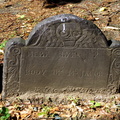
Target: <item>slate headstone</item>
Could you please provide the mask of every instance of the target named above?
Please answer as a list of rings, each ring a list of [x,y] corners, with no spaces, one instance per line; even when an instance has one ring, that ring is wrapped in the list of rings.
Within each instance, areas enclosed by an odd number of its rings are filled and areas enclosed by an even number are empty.
[[[3,76],[3,91],[2,93],[3,97],[13,96],[14,95],[23,94],[27,92],[44,93],[65,93],[74,92],[97,93],[115,93],[119,91],[120,75],[120,50],[119,41],[114,42],[113,46],[111,40],[111,46],[108,42],[106,38],[99,28],[90,21],[85,20],[73,15],[69,14],[63,14],[48,18],[39,23],[33,30],[26,41],[21,38],[10,39],[6,46],[4,61]]]

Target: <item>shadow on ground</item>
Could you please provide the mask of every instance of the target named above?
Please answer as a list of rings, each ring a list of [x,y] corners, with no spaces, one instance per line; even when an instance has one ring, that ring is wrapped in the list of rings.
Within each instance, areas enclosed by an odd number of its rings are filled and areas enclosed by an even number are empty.
[[[70,3],[79,3],[83,0],[44,0],[43,7],[47,8],[51,8],[58,7],[60,5],[64,5]]]

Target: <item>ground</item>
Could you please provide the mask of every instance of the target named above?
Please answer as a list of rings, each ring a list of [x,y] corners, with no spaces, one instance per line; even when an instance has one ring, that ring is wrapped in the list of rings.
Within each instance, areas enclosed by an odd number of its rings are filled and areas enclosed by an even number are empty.
[[[33,27],[41,21],[48,17],[60,14],[72,14],[77,16],[91,21],[99,27],[106,36],[108,40],[120,40],[120,1],[118,0],[79,0],[76,3],[71,0],[71,2],[69,1],[61,1],[59,0],[59,3],[46,3],[45,0],[0,0],[0,35],[0,63],[4,62],[3,58],[4,54],[4,52],[3,52],[5,44],[9,39],[17,37],[21,37],[25,39],[26,40]],[[86,119],[88,118],[93,120],[99,119],[104,120],[102,119],[113,120],[119,120],[120,118],[119,113],[120,115],[120,97],[112,95],[114,96],[106,100],[97,100],[89,99],[89,100],[81,98],[71,98],[67,100],[67,103],[62,103],[58,104],[50,103],[49,98],[47,102],[46,101],[42,103],[40,102],[36,104],[30,101],[31,100],[24,101],[23,102],[21,98],[16,98],[16,100],[12,102],[6,101],[6,104],[2,101],[0,104],[0,108],[4,107],[9,109],[10,114],[15,118],[15,114],[17,117],[21,117],[21,119],[25,119],[26,118],[32,120],[33,116],[35,118],[43,116],[44,117],[49,116],[49,113],[53,115],[53,112],[57,114],[61,117],[68,117],[69,119],[72,117],[79,117],[79,119]],[[42,101],[42,98],[39,98],[39,101]],[[33,115],[36,114],[38,115]]]
[[[0,104],[0,120],[2,120],[1,117],[2,116],[6,117],[9,116],[10,116],[10,120],[47,120],[48,117],[49,119],[50,120],[120,120],[120,96],[119,94],[113,95],[102,95],[98,94],[96,95],[84,94],[80,93],[76,96],[71,94],[67,94],[67,93],[63,95],[62,94],[58,94],[50,95],[52,94],[41,95],[35,94],[32,96],[31,94],[27,94],[20,96],[9,98],[6,99],[6,101],[1,101]],[[2,115],[1,113],[2,110]]]

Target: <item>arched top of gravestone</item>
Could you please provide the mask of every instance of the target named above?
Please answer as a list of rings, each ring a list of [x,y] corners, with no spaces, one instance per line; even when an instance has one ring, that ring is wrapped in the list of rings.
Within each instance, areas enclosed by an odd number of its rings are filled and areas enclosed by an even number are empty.
[[[88,48],[103,48],[108,47],[107,39],[106,38],[99,28],[94,24],[91,21],[85,20],[76,16],[69,14],[63,14],[55,16],[46,19],[41,22],[38,24],[36,26],[30,34],[27,41],[26,40],[26,45],[29,46],[48,47],[69,47]]]

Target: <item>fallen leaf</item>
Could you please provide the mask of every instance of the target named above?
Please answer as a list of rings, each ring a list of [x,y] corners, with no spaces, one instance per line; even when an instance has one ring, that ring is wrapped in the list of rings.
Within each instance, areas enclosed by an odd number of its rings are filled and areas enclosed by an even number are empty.
[[[101,7],[99,10],[99,12],[102,12],[106,10],[108,8],[104,7]]]

